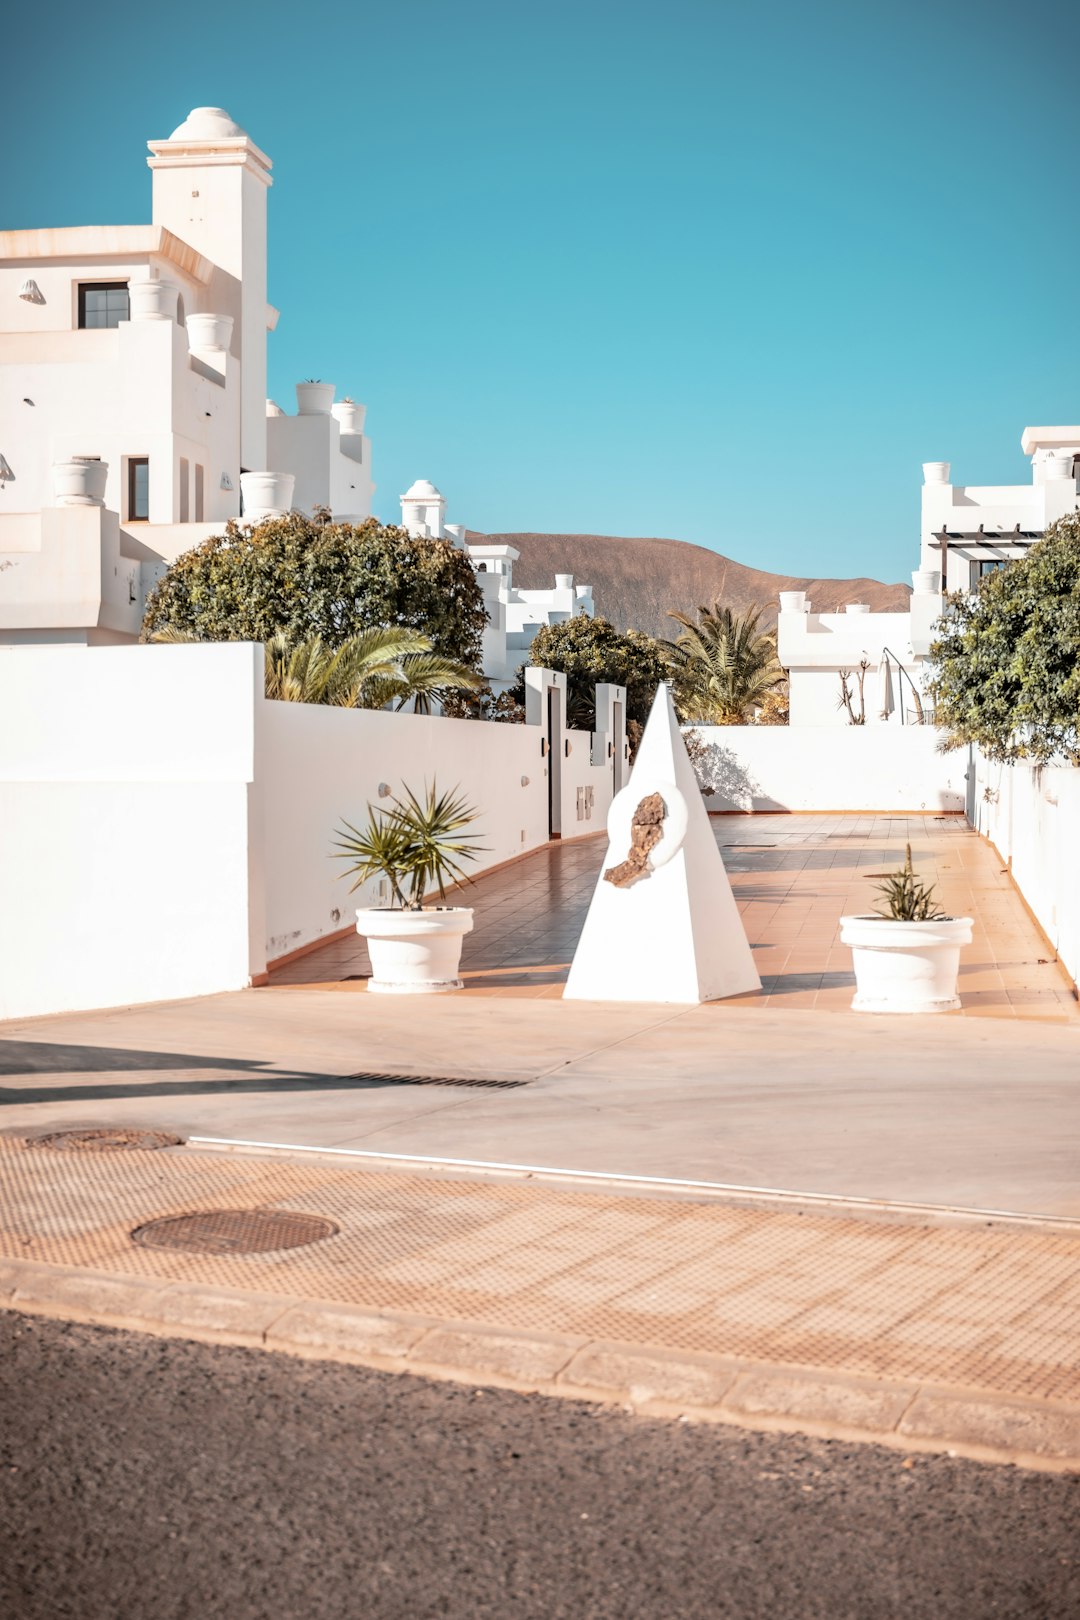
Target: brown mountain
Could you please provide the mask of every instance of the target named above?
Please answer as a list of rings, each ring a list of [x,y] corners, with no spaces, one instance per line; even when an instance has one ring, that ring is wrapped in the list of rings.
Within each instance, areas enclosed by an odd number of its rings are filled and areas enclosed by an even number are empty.
[[[874,611],[906,611],[910,589],[901,583],[888,584],[866,578],[832,579],[779,575],[749,567],[703,547],[672,539],[566,534],[507,533],[482,536],[470,533],[468,538],[512,545],[521,555],[514,567],[514,585],[526,590],[550,587],[554,573],[573,573],[576,583],[592,585],[597,611],[621,629],[633,627],[669,640],[678,629],[667,613],[673,608],[693,615],[698,607],[718,599],[740,612],[759,607],[763,629],[775,625],[780,590],[806,590],[814,609],[831,612],[849,602],[866,602]]]

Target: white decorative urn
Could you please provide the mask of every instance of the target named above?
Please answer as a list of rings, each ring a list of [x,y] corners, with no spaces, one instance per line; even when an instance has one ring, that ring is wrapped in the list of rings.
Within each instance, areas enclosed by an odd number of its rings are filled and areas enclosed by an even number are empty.
[[[945,461],[923,463],[922,465],[925,485],[947,485],[950,479],[951,463]]]
[[[70,460],[53,463],[52,482],[54,506],[103,506],[109,463],[99,459],[77,457]]]
[[[938,1013],[958,1010],[961,1005],[957,992],[960,950],[972,940],[973,920],[967,917],[914,921],[869,915],[841,917],[841,942],[851,947],[857,991],[851,1005],[854,1010],[873,1013]]]
[[[372,968],[368,992],[391,994],[439,993],[461,988],[459,965],[464,936],[473,928],[473,909],[448,907],[429,910],[412,910],[385,908],[361,908],[356,911],[356,931],[366,939]]]
[[[1071,451],[1065,452],[1053,452],[1047,456],[1045,466],[1045,477],[1050,480],[1074,479],[1074,457]]]
[[[869,604],[861,603],[847,603],[845,610],[848,615],[860,616],[869,614],[871,610]]]
[[[209,313],[195,312],[187,315],[186,319],[189,347],[194,352],[227,351],[230,345],[234,321],[232,316]]]
[[[296,476],[290,473],[267,471],[241,473],[240,478],[244,522],[257,523],[285,515],[291,510]]]
[[[941,591],[941,571],[925,569],[912,570],[912,586],[914,595],[939,595]]]
[[[128,286],[131,321],[154,321],[175,320],[177,311],[178,288],[172,282],[151,278],[130,280]]]
[[[805,591],[795,590],[779,593],[780,612],[808,613],[809,605]]]
[[[334,384],[313,380],[295,384],[298,415],[330,415],[336,389]]]
[[[363,433],[367,406],[348,399],[332,404],[331,413],[338,422],[342,434],[352,434],[359,435]]]

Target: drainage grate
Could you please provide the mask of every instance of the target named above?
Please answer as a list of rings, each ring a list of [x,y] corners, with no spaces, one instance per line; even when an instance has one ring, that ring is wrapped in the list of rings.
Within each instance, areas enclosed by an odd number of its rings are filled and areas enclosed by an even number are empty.
[[[491,1089],[513,1089],[531,1084],[530,1078],[513,1079],[490,1077],[457,1077],[422,1075],[407,1075],[380,1073],[363,1071],[348,1077],[349,1079],[366,1082],[376,1086],[398,1087],[413,1086],[457,1087]]]
[[[27,1140],[27,1146],[44,1147],[59,1151],[84,1151],[95,1152],[118,1151],[151,1151],[184,1144],[184,1138],[168,1132],[151,1130],[97,1128],[93,1129],[57,1131]]]
[[[155,1220],[133,1230],[131,1236],[136,1244],[144,1247],[213,1255],[250,1254],[298,1248],[335,1235],[339,1229],[333,1222],[317,1216],[261,1209],[207,1211]]]

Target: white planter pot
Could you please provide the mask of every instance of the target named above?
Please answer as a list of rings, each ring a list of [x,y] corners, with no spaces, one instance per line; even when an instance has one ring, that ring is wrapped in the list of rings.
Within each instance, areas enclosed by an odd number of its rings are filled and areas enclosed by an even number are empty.
[[[848,615],[860,616],[869,614],[871,610],[869,604],[857,603],[848,603],[845,610]]]
[[[335,384],[319,382],[295,384],[298,415],[326,415],[330,414],[334,398]]]
[[[417,911],[383,908],[357,909],[356,932],[366,938],[373,972],[367,988],[372,992],[394,994],[439,993],[462,987],[458,971],[464,935],[473,929],[472,908],[451,908]]]
[[[957,983],[961,947],[972,942],[972,919],[966,917],[923,922],[902,922],[869,916],[842,916],[840,942],[851,947],[857,989],[851,1006],[854,1010],[877,1013],[942,1013],[960,1008]]]
[[[913,595],[940,595],[941,589],[941,576],[940,571],[932,570],[912,570],[912,577]]]
[[[929,485],[947,485],[950,479],[951,463],[947,462],[930,462],[922,465],[924,482]]]
[[[350,401],[341,401],[332,405],[331,413],[338,422],[342,434],[363,434],[367,406]]]
[[[215,351],[227,351],[230,345],[234,322],[233,317],[219,314],[194,312],[186,316],[189,349],[196,352]]]
[[[291,510],[296,476],[290,473],[265,471],[241,473],[240,480],[243,503],[243,517],[246,522],[256,523],[287,514]]]
[[[52,482],[54,506],[103,506],[109,464],[105,461],[77,458],[71,460],[54,463],[52,467]]]
[[[780,612],[788,612],[805,613],[810,610],[805,591],[779,592]]]
[[[1045,465],[1045,476],[1047,480],[1073,480],[1073,456],[1071,452],[1062,454],[1054,453],[1048,456]]]
[[[176,320],[178,289],[172,282],[147,278],[129,281],[128,287],[131,321],[149,321]]]

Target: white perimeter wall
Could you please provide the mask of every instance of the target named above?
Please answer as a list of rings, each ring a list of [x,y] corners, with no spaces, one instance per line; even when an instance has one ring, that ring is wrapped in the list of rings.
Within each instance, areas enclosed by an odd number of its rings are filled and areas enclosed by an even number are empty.
[[[0,648],[0,1018],[181,997],[240,987],[248,982],[253,948],[261,933],[260,896],[249,880],[249,809],[254,753],[254,695],[261,690],[261,650],[245,643],[210,647]]]
[[[1080,769],[1065,767],[1037,769],[1023,765],[1004,766],[989,763],[976,752],[969,815],[973,825],[991,841],[1010,868],[1014,880],[1073,980],[1080,979]]]
[[[330,848],[342,816],[360,825],[368,803],[388,803],[379,788],[458,787],[481,811],[475,827],[486,849],[472,869],[479,872],[548,841],[548,771],[542,728],[270,702],[262,694],[262,648],[240,643],[215,645],[0,648],[0,1019],[179,998],[244,987],[264,971],[267,961],[351,925],[356,904],[374,900],[373,888],[351,897]],[[591,736],[572,732],[552,741],[551,757],[561,760],[562,829],[567,837],[603,829],[611,794],[611,765],[592,765]],[[577,788],[593,787],[592,818],[577,819]]]
[[[967,758],[965,753],[939,754],[937,748],[939,733],[931,727],[840,727],[832,726],[693,727],[710,749],[707,767],[715,790],[706,800],[710,811],[838,811],[947,812],[965,809]]]
[[[257,779],[262,822],[261,859],[266,895],[266,956],[269,961],[352,924],[357,905],[380,903],[372,883],[354,895],[340,874],[344,864],[331,858],[334,834],[343,817],[359,828],[367,822],[367,804],[390,805],[378,790],[383,783],[396,795],[406,783],[418,796],[433,779],[441,790],[457,787],[482,813],[473,828],[486,850],[468,869],[472,874],[548,842],[547,784],[539,728],[377,711],[358,711],[263,700],[258,708]]]

